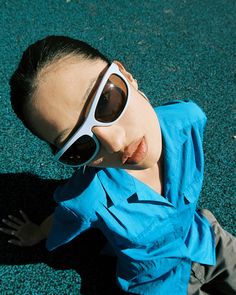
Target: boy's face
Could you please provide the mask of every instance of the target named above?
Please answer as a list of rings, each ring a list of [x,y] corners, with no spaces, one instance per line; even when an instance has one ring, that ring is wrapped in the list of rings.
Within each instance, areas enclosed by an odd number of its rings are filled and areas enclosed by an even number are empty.
[[[46,141],[60,148],[83,122],[83,118],[91,96],[91,91],[97,88],[98,83],[108,66],[104,61],[98,60],[93,61],[80,59],[76,57],[67,57],[56,62],[46,67],[39,73],[37,81],[37,87],[27,112],[30,123],[35,131]],[[120,63],[117,63],[121,71],[128,81],[130,85],[130,98],[126,109],[120,119],[112,125],[104,127],[93,127],[92,130],[100,142],[101,146],[99,152],[93,161],[88,164],[88,166],[121,168],[129,170],[138,170],[150,168],[157,163],[160,157],[162,147],[161,138],[161,134],[158,120],[154,111],[149,102],[137,91],[137,84],[132,75],[127,72]],[[121,163],[125,152],[131,155],[131,159],[125,163]]]

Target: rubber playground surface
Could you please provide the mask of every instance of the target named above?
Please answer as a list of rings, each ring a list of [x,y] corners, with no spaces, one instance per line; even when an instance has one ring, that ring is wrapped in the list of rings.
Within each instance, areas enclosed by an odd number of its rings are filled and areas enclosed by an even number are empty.
[[[49,147],[27,131],[11,110],[8,81],[16,66],[24,49],[31,43],[48,35],[66,35],[86,41],[100,50],[111,59],[120,60],[138,81],[140,89],[146,94],[154,106],[176,99],[192,99],[204,109],[208,118],[204,141],[205,159],[205,178],[199,206],[209,209],[213,212],[224,228],[235,235],[235,172],[235,117],[236,73],[235,69],[236,57],[236,2],[232,0],[210,0],[206,1],[186,0],[109,1],[105,0],[47,0],[43,1],[31,0],[3,0],[0,5],[1,44],[0,55],[0,182],[0,219],[4,218],[9,214],[18,214],[19,209],[24,210],[34,222],[40,222],[53,211],[55,205],[52,199],[52,193],[61,180],[70,177],[72,170],[53,163]],[[7,243],[8,237],[0,233],[0,295],[15,294],[38,294],[73,294],[98,295],[124,294],[115,286],[115,259],[101,257],[99,254],[105,240],[97,231],[91,231],[49,254],[44,247],[44,242],[32,248],[18,248]]]

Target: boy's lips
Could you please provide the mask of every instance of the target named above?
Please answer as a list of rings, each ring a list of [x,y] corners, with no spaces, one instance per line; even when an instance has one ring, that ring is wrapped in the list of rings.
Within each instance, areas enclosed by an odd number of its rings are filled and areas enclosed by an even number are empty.
[[[144,137],[143,137],[140,139],[132,143],[127,147],[125,148],[124,153],[122,157],[122,164],[137,164],[141,162],[145,157],[147,153],[148,148],[147,147],[146,141]]]

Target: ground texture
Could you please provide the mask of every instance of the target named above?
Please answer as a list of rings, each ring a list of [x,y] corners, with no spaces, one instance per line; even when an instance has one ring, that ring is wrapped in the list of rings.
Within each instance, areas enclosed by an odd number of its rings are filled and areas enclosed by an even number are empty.
[[[0,218],[6,217],[8,213],[17,214],[18,209],[23,209],[35,222],[39,222],[53,210],[52,192],[61,180],[69,177],[73,172],[52,162],[49,148],[30,134],[12,112],[9,100],[9,90],[8,81],[24,49],[31,43],[50,34],[67,35],[84,40],[97,47],[111,59],[117,59],[123,62],[139,83],[140,89],[144,91],[155,106],[173,99],[191,99],[197,102],[206,112],[208,119],[204,145],[206,162],[205,169],[205,181],[199,206],[210,209],[228,231],[235,234],[235,188],[233,178],[235,162],[235,130],[232,125],[235,114],[236,76],[235,67],[236,41],[236,2],[232,0],[210,0],[206,1],[188,0],[107,1],[103,0],[78,1],[52,0],[39,1],[35,0],[1,0],[0,7],[0,49],[0,174]],[[111,259],[102,259],[98,254],[104,241],[102,236],[94,231],[51,253],[46,252],[43,243],[34,248],[20,249],[8,244],[6,236],[0,234],[0,294],[24,295],[29,294],[83,294],[87,295],[122,294],[115,286],[115,262]]]

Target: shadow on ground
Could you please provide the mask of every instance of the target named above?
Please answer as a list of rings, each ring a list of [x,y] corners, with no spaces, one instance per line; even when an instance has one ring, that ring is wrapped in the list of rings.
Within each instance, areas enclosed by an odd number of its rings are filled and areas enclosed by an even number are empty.
[[[81,277],[81,294],[86,295],[111,295],[128,294],[123,292],[116,286],[115,279],[115,272],[116,258],[105,256],[101,256],[100,252],[107,241],[100,231],[92,229],[88,231],[68,244],[61,247],[51,252],[46,250],[43,242],[36,246],[27,248],[14,248],[17,247],[7,243],[9,236],[0,233],[0,264],[11,265],[21,265],[39,263],[45,263],[55,269],[75,269]],[[53,192],[60,182],[57,180],[44,180],[34,175],[26,173],[19,174],[1,174],[0,181],[0,220],[9,214],[18,215],[19,208],[24,210],[29,216],[32,221],[39,223],[47,216],[53,212],[55,205],[52,196]]]

